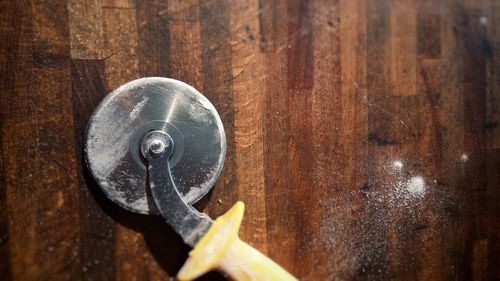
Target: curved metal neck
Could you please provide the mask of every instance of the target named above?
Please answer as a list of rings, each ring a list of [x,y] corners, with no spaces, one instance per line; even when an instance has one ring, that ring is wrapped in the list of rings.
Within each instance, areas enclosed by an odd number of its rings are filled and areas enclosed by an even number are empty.
[[[169,160],[174,150],[174,143],[171,137],[163,131],[152,131],[144,136],[141,145],[141,151],[148,163],[148,168],[149,184],[152,196],[160,213],[171,227],[181,236],[186,244],[194,246],[208,230],[212,224],[212,220],[205,214],[199,212],[194,208],[183,200],[181,195],[176,187],[171,174]]]

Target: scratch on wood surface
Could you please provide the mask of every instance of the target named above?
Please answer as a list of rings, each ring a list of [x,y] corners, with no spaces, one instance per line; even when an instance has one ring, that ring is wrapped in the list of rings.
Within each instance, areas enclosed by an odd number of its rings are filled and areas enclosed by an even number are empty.
[[[103,11],[103,18],[105,37],[104,46],[106,55],[105,74],[107,90],[110,91],[131,80],[138,78],[138,67],[137,48],[138,46],[137,39],[136,13],[135,9],[118,9],[110,8]]]

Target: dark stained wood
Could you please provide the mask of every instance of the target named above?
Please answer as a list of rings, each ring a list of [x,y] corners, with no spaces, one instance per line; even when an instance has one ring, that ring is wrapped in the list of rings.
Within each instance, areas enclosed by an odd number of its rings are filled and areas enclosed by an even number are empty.
[[[266,32],[261,41],[261,48],[264,52],[263,57],[263,71],[265,75],[262,80],[264,84],[264,101],[263,116],[264,130],[263,134],[264,182],[266,189],[266,228],[268,245],[267,254],[286,268],[293,266],[293,260],[286,258],[294,255],[295,247],[294,237],[296,233],[282,231],[280,225],[294,226],[294,215],[287,216],[293,212],[291,197],[287,195],[287,190],[291,189],[288,152],[289,127],[287,112],[288,83],[286,78],[288,70],[287,62],[288,38],[288,27],[285,23],[288,17],[287,3],[280,1],[260,1],[260,16],[259,20],[260,32]],[[273,241],[281,241],[274,244]]]
[[[9,247],[10,275],[13,279],[57,279],[62,280],[80,271],[79,254],[81,248],[79,244],[79,225],[75,146],[73,119],[71,100],[70,51],[67,28],[67,11],[63,2],[40,1],[32,4],[20,1],[9,3],[10,11],[8,17],[12,17],[12,26],[2,26],[2,47],[2,51],[4,58],[2,68],[3,85],[2,96],[2,161],[4,166],[2,186],[5,190],[6,197],[2,200],[6,205],[8,220],[8,235],[1,247]]]
[[[288,6],[288,44],[286,47],[289,49],[287,53],[288,65],[288,77],[292,78],[288,80],[288,87],[291,89],[308,89],[312,88],[314,72],[313,63],[313,22],[315,18],[312,15],[312,2],[304,0],[292,0]]]
[[[96,185],[91,184],[92,180],[89,175],[84,166],[82,150],[84,143],[86,126],[91,114],[98,103],[106,94],[104,83],[104,61],[100,60],[72,59],[71,64],[72,90],[73,106],[75,123],[76,155],[79,163],[78,178],[80,217],[81,257],[82,270],[81,275],[83,279],[106,279],[111,280],[115,279],[114,272],[114,267],[108,265],[115,263],[113,255],[115,250],[114,242],[116,234],[113,220],[108,216],[96,201],[95,196],[101,196],[96,189]],[[94,83],[86,83],[90,78]]]
[[[222,214],[240,199],[247,204],[240,236],[303,280],[500,280],[500,79],[500,1],[362,0],[268,0],[168,0],[148,1],[114,0],[0,1],[0,280],[166,280],[177,272],[190,250],[160,217],[137,215],[123,210],[105,198],[87,172],[82,157],[85,128],[93,109],[107,93],[129,80],[145,76],[164,76],[182,80],[196,87],[214,103],[226,127],[228,150],[224,170],[213,191],[196,206],[215,217]],[[210,273],[201,280],[224,280],[220,274]]]
[[[259,1],[242,1],[230,6],[230,21],[233,81],[232,86],[234,97],[233,107],[239,109],[234,111],[235,144],[236,150],[243,153],[236,153],[236,174],[238,182],[238,198],[246,203],[246,209],[253,209],[253,216],[244,218],[244,225],[240,231],[240,236],[265,253],[267,250],[267,232],[266,221],[267,213],[265,185],[263,144],[264,126],[262,114],[255,114],[255,112],[262,112],[264,107],[264,87],[260,81],[264,78],[262,58],[259,41],[256,36],[259,32],[259,18],[250,15],[259,14]]]
[[[168,11],[168,1],[137,1],[137,25],[139,56],[139,67],[141,76],[154,76],[167,77],[171,76],[170,54],[171,46],[169,29],[170,29],[167,10]]]
[[[235,122],[234,118],[235,110],[233,106],[234,98],[232,91],[231,46],[229,8],[227,1],[223,0],[200,2],[199,11],[200,39],[201,51],[199,55],[201,59],[201,69],[192,71],[202,71],[203,82],[201,90],[217,109],[224,125],[234,128]],[[212,194],[213,200],[210,200],[208,213],[212,216],[217,216],[222,214],[237,200],[238,196],[237,188],[238,183],[236,167],[236,143],[235,138],[236,132],[233,130],[226,130],[227,144],[227,151],[228,151],[224,165],[224,169]]]

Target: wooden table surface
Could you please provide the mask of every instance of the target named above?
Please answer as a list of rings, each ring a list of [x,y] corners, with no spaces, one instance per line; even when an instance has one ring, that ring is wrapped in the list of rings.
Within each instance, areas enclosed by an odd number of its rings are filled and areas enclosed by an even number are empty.
[[[82,144],[89,115],[106,94],[129,80],[146,76],[173,77],[195,86],[213,102],[222,118],[227,133],[228,153],[224,170],[213,191],[197,206],[216,218],[239,200],[246,202],[246,212],[240,236],[303,280],[500,280],[500,2],[495,0],[464,1],[356,0],[279,1],[257,0],[163,1],[91,0],[40,1],[2,0],[0,4],[1,181],[0,196],[0,280],[166,280],[177,272],[190,250],[160,217],[138,215],[123,210],[104,198],[82,164]],[[204,279],[224,279],[214,272]]]

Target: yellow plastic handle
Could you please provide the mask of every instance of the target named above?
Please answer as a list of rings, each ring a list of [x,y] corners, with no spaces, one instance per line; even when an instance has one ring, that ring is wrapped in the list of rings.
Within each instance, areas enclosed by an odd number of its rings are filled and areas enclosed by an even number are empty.
[[[216,219],[212,226],[207,233],[194,248],[189,254],[189,257],[179,272],[177,276],[179,280],[192,280],[211,270],[217,269],[223,271],[235,280],[239,281],[274,280],[292,281],[297,279],[280,266],[257,250],[239,239],[238,232],[243,217],[244,209],[244,204],[238,201],[228,212]]]

